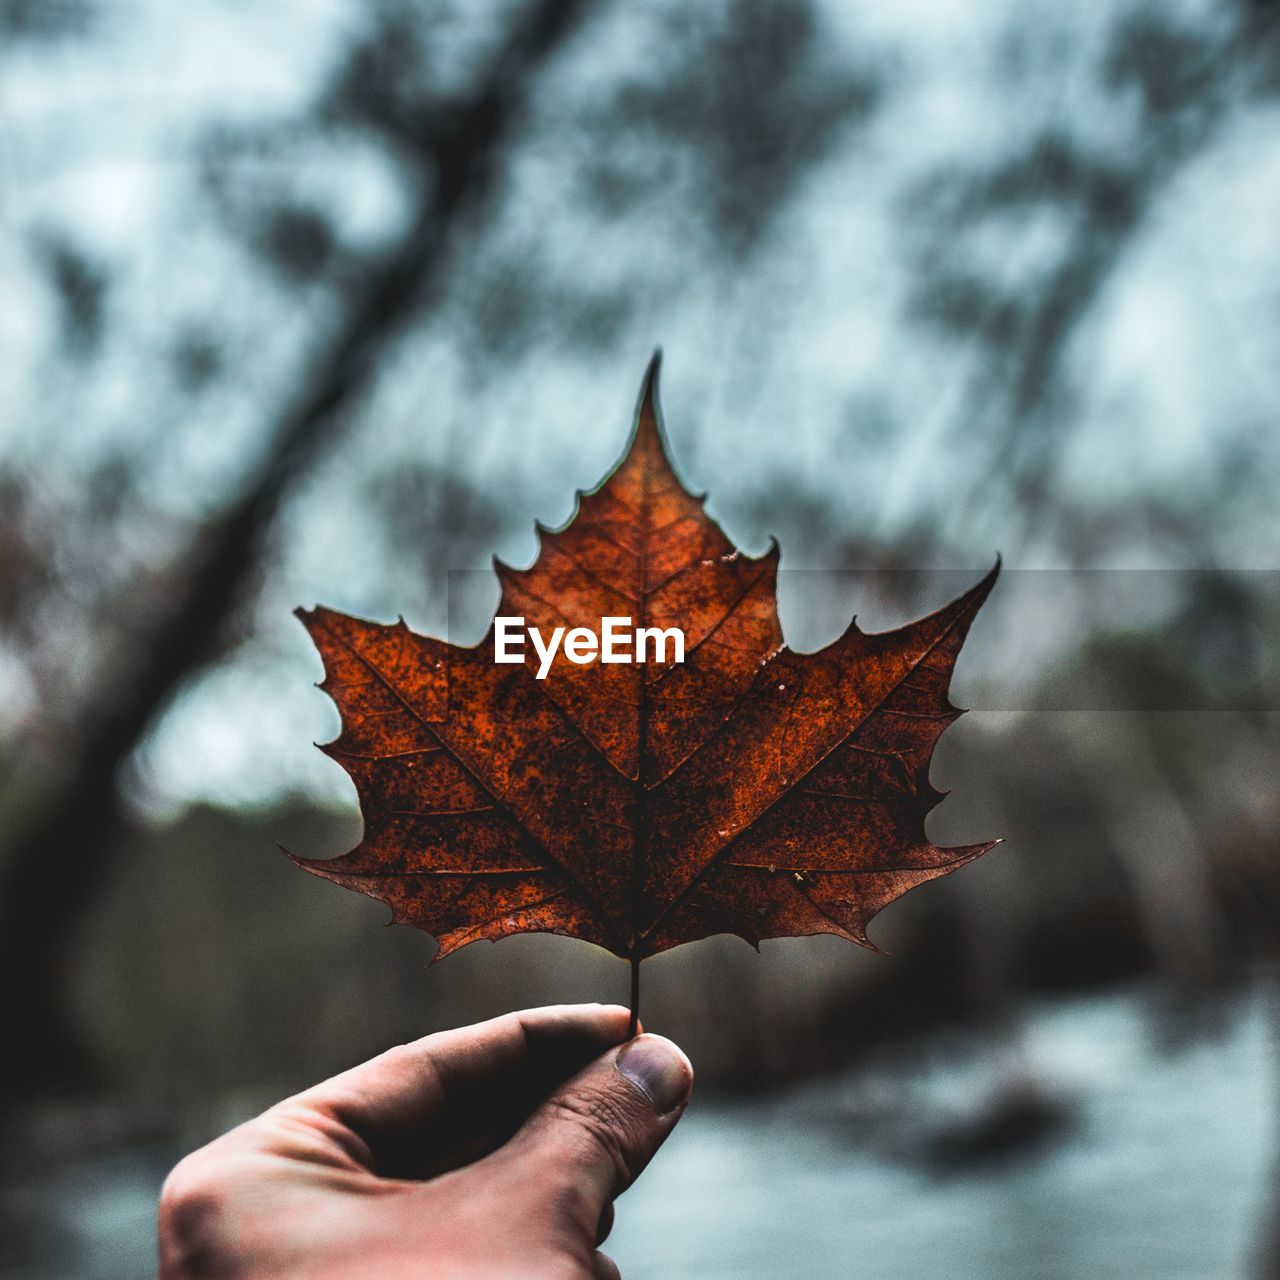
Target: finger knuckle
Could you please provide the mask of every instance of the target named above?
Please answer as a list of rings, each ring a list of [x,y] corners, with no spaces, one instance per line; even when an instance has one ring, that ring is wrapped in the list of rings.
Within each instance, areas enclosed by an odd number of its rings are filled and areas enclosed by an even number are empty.
[[[634,1123],[627,1103],[602,1088],[563,1094],[552,1102],[553,1109],[569,1134],[577,1136],[570,1146],[571,1163],[598,1165],[602,1156],[611,1164],[618,1190],[625,1188],[633,1178],[632,1148]]]
[[[162,1277],[198,1277],[214,1274],[213,1258],[218,1248],[226,1200],[225,1186],[208,1160],[199,1152],[184,1159],[171,1171],[162,1188],[158,1210]]]
[[[421,1066],[422,1054],[411,1045],[406,1043],[392,1046],[380,1054],[377,1060],[381,1066],[396,1075],[412,1074]]]

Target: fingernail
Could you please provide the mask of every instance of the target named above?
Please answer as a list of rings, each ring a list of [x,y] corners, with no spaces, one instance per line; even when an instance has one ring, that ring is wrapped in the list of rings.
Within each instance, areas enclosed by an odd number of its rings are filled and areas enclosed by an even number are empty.
[[[687,1099],[692,1085],[692,1067],[684,1053],[672,1042],[661,1036],[644,1034],[625,1045],[616,1059],[616,1069],[647,1096],[658,1115],[665,1115]]]

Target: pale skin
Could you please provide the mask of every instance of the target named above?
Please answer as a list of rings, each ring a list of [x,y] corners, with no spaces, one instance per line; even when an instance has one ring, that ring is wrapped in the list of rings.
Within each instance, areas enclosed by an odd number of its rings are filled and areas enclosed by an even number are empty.
[[[456,1277],[532,1280],[617,1280],[617,1267],[599,1248],[613,1222],[613,1199],[635,1180],[684,1112],[693,1080],[688,1060],[672,1042],[647,1034],[627,1042],[628,1012],[619,1006],[566,1005],[516,1013],[400,1046],[269,1109],[181,1161],[166,1181],[159,1208],[160,1280],[242,1280],[451,1280]]]

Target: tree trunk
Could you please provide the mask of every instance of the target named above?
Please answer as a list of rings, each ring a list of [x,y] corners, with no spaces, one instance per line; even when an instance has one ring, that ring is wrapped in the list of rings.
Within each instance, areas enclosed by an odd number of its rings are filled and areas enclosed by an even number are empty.
[[[473,97],[424,140],[436,167],[417,218],[402,244],[382,259],[331,339],[322,346],[300,382],[300,391],[278,419],[268,457],[237,503],[207,528],[171,614],[140,651],[134,671],[121,675],[122,698],[91,730],[68,779],[9,851],[0,876],[0,1008],[10,1053],[6,1055],[9,1103],[21,1095],[85,1081],[88,1059],[65,1010],[65,970],[77,927],[104,879],[111,840],[120,826],[119,770],[185,678],[207,660],[256,563],[262,542],[291,486],[332,444],[346,422],[346,411],[368,387],[381,352],[401,332],[436,282],[462,212],[480,206],[492,187],[496,163],[537,69],[574,29],[585,0],[540,0],[510,39]]]

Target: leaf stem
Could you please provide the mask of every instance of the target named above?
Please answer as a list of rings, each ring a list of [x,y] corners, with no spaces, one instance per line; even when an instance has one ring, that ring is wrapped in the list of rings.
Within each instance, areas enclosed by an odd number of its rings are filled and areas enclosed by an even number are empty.
[[[629,1041],[638,1034],[639,1018],[639,1004],[640,960],[638,956],[633,955],[630,959],[630,1022],[627,1037]]]

